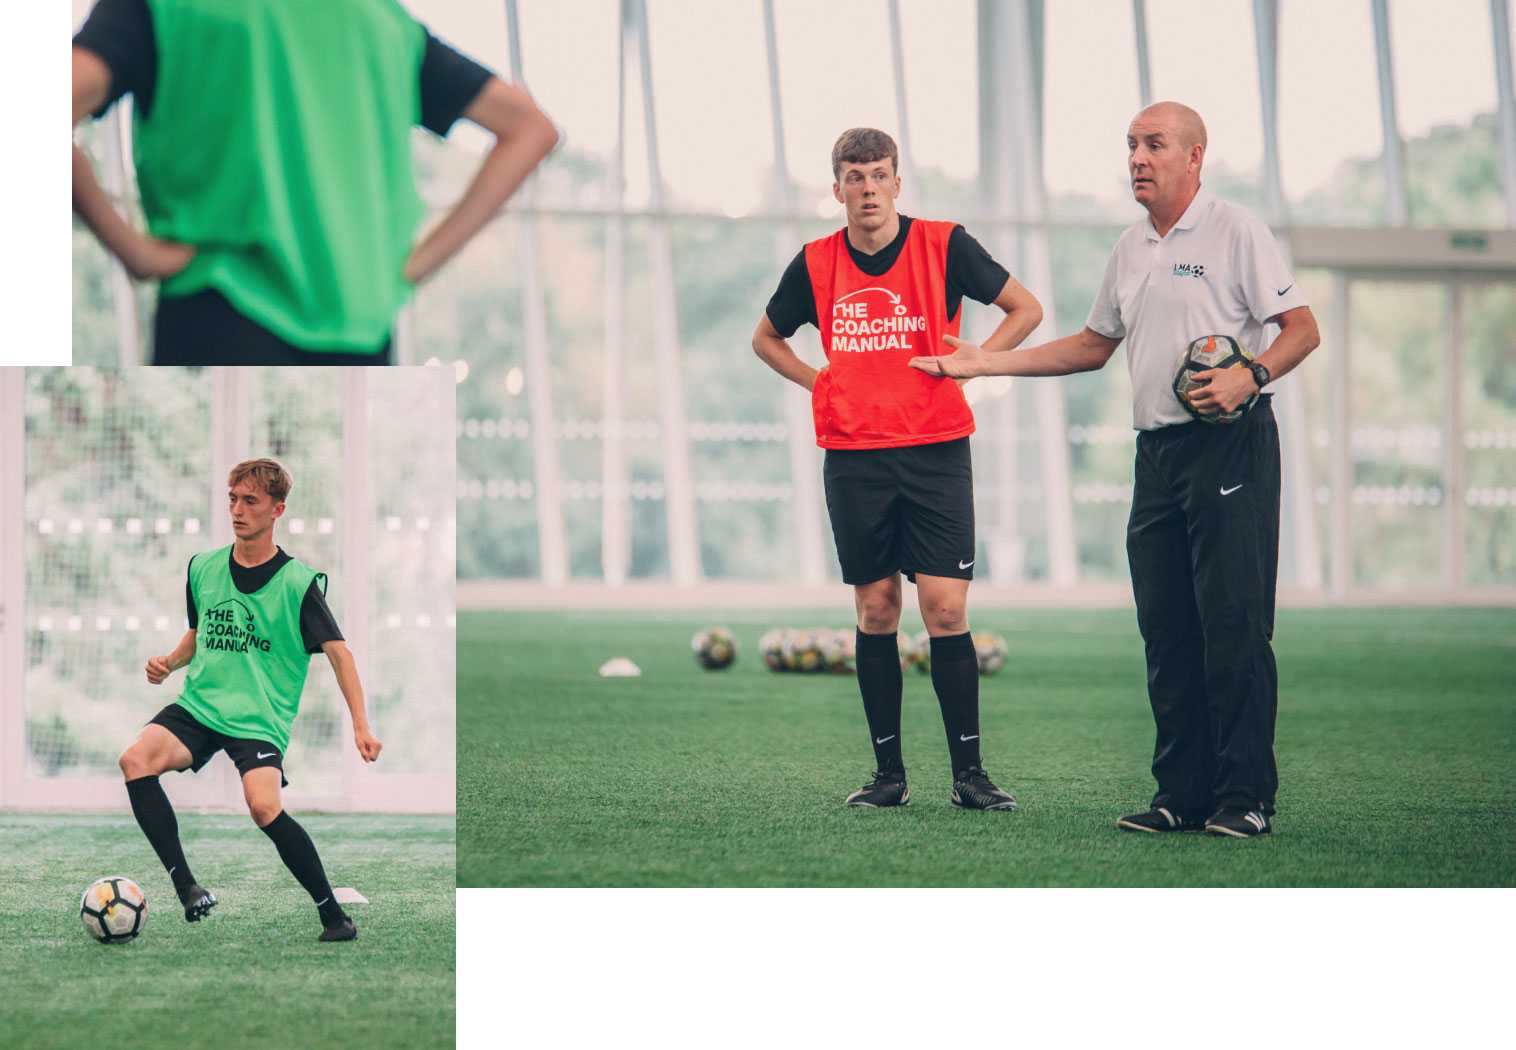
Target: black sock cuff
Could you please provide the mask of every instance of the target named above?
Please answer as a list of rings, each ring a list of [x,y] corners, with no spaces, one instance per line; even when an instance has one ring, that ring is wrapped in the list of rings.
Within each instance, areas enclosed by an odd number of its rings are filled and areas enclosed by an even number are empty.
[[[886,657],[899,660],[898,639],[898,632],[891,632],[887,634],[869,634],[858,629],[856,635],[856,657]]]
[[[291,825],[298,826],[294,820],[289,816],[287,812],[281,809],[280,813],[266,825],[261,826],[260,830],[271,838],[275,838]]]
[[[159,775],[153,775],[136,778],[124,781],[128,791],[136,785],[145,785],[150,782],[155,783],[159,782]]]
[[[965,632],[957,635],[931,637],[930,642],[931,656],[934,663],[939,659],[968,658],[977,658],[971,632]]]

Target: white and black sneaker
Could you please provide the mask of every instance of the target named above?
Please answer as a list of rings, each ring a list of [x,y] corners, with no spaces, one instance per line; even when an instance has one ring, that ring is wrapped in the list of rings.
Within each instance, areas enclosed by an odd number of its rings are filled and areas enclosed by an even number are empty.
[[[904,773],[900,771],[875,771],[872,781],[849,795],[844,802],[849,806],[872,807],[882,807],[901,806],[908,803],[910,794]]]
[[[982,768],[976,766],[956,773],[950,798],[954,805],[964,808],[983,810],[1016,810],[1017,804],[1014,795],[999,788],[992,782]]]
[[[1124,830],[1152,833],[1157,833],[1200,830],[1200,823],[1195,820],[1186,820],[1165,807],[1156,806],[1148,811],[1129,815],[1121,818],[1116,823],[1117,827]]]
[[[1209,833],[1241,838],[1253,837],[1270,833],[1271,828],[1267,817],[1259,810],[1249,810],[1238,807],[1228,807],[1220,810],[1205,822],[1204,830]]]

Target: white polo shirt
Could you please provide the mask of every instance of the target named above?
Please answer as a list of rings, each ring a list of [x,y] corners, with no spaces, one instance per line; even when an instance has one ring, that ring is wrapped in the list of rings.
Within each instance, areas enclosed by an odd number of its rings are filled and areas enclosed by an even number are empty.
[[[1175,226],[1161,239],[1148,217],[1124,231],[1113,250],[1086,326],[1104,336],[1125,341],[1134,399],[1134,427],[1146,431],[1193,420],[1174,394],[1172,385],[1190,341],[1209,334],[1229,334],[1256,356],[1265,351],[1264,326],[1272,317],[1308,304],[1268,226],[1244,208],[1222,201],[1202,187]]]

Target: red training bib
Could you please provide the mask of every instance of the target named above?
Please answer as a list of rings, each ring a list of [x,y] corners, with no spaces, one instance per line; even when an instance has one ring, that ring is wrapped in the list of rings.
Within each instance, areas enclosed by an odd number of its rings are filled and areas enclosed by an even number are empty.
[[[821,371],[811,396],[818,446],[831,449],[865,449],[912,446],[955,440],[974,432],[974,417],[956,381],[931,376],[907,366],[910,358],[951,352],[941,339],[946,334],[958,336],[962,309],[951,323],[946,319],[945,284],[948,244],[955,223],[913,219],[901,252],[887,274],[876,277],[861,272],[849,255],[845,229],[806,245],[805,256],[828,366]]]

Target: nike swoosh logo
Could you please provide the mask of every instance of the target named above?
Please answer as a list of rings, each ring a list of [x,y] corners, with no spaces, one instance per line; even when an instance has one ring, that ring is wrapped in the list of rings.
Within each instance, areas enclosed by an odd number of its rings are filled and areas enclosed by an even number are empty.
[[[1220,488],[1220,493],[1222,496],[1226,496],[1236,491],[1242,487],[1242,483],[1229,489],[1224,487]]]
[[[876,745],[881,745],[895,738],[896,734],[893,734],[884,738],[879,738],[874,741]]]
[[[962,562],[961,560],[957,567],[961,570],[971,567],[974,563],[973,559],[967,562]]]
[[[316,906],[319,907],[327,902],[331,898],[326,898],[321,901],[317,902]]]
[[[256,759],[261,760],[270,757],[274,757],[278,752],[272,752],[270,753],[256,753]]]
[[[1293,286],[1293,282],[1292,284],[1283,289],[1277,291],[1277,295],[1282,296],[1288,292]]]
[[[969,742],[967,741],[975,740],[979,738],[979,734],[975,734],[971,736],[967,736],[960,734],[960,742]]]

